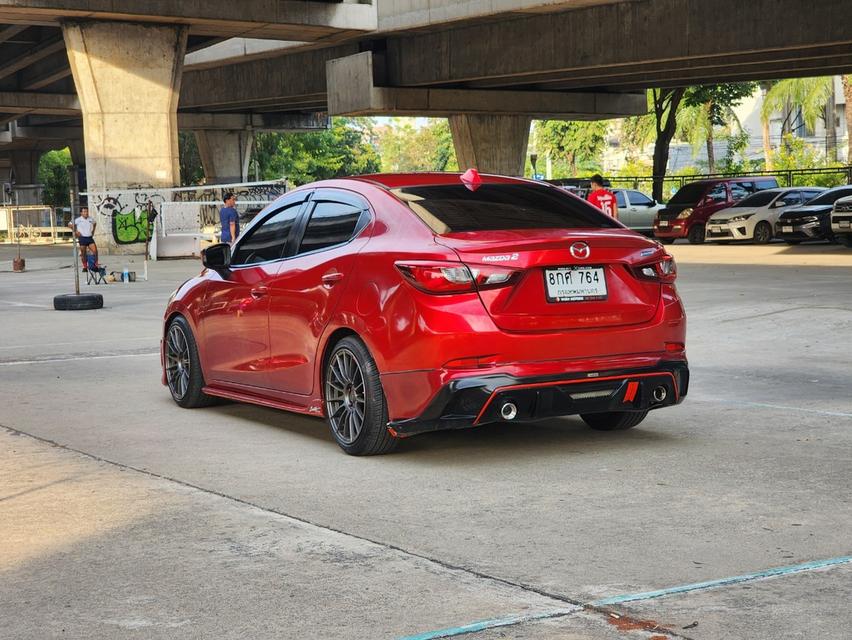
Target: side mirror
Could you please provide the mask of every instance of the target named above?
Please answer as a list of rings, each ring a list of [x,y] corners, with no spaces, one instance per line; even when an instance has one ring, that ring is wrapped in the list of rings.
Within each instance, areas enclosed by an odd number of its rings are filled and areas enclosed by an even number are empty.
[[[202,264],[207,268],[219,272],[228,270],[231,260],[231,246],[227,243],[219,243],[202,250]]]

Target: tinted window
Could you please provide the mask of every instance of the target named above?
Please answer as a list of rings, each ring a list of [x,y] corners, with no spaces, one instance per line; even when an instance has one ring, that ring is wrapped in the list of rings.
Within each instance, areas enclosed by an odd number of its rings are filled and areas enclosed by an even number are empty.
[[[692,183],[682,186],[669,202],[669,204],[682,205],[696,205],[702,198],[707,188],[707,183]]]
[[[644,206],[648,207],[653,206],[654,202],[651,198],[640,192],[632,190],[628,192],[631,204],[639,206]]]
[[[792,192],[788,192],[784,194],[779,198],[779,202],[783,203],[776,206],[790,206],[794,205],[801,204],[802,200],[801,192],[795,191]]]
[[[837,199],[851,195],[852,195],[852,187],[848,188],[831,190],[808,202],[809,205],[820,205],[833,204]]]
[[[315,206],[301,242],[298,253],[306,253],[345,243],[351,238],[356,228],[363,210],[350,204],[331,202],[319,202]]]
[[[536,185],[516,184],[485,184],[473,191],[461,184],[401,187],[392,191],[417,215],[438,234],[459,232],[519,229],[564,228],[617,228],[617,223],[594,207],[584,201],[566,194],[559,189]]]
[[[727,191],[724,182],[716,185],[708,192],[706,198],[715,202],[723,202],[727,201]],[[746,194],[744,193],[738,197],[741,197]],[[736,195],[734,199],[737,199]]]
[[[756,181],[756,189],[761,190],[775,188],[779,186],[776,179],[762,179]]]
[[[615,194],[618,208],[626,208],[626,203],[625,196],[623,191],[616,191]],[[632,196],[631,199],[632,201]]]
[[[819,196],[823,191],[810,190],[802,191],[803,198],[805,203],[809,203],[810,200]]]
[[[778,195],[777,192],[758,192],[742,199],[733,206],[738,207],[758,207],[768,205]]]
[[[257,226],[250,229],[237,246],[231,262],[232,265],[243,265],[254,264],[283,258],[285,247],[294,223],[302,206],[301,201],[273,214]]]

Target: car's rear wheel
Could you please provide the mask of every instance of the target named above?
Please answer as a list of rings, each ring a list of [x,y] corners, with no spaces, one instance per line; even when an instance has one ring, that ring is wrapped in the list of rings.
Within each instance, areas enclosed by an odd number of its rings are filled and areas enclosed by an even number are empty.
[[[365,345],[356,338],[348,336],[338,342],[330,354],[325,368],[324,383],[326,417],[333,436],[340,447],[349,455],[375,455],[387,453],[394,449],[398,441],[387,429],[388,418],[386,403],[376,364]]]
[[[581,414],[581,417],[591,429],[606,431],[627,430],[637,425],[643,421],[647,415],[649,411],[629,411],[627,412],[608,412],[589,414]]]
[[[188,323],[184,317],[178,315],[168,326],[165,338],[165,368],[167,384],[174,400],[179,406],[186,408],[196,408],[212,405],[216,399],[206,394],[202,390],[205,385],[199,359],[197,346]]]
[[[754,231],[754,242],[757,244],[768,244],[772,239],[772,229],[768,222],[762,221],[757,224]]]
[[[689,230],[687,238],[690,244],[701,244],[705,242],[705,229],[704,225],[698,224],[692,226]]]
[[[844,234],[837,237],[841,243],[848,248],[852,248],[852,235]]]

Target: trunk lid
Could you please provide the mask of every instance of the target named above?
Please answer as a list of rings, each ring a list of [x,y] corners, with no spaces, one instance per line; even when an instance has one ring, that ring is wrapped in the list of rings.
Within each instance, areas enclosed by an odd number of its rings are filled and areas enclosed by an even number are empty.
[[[471,268],[492,266],[511,268],[521,272],[512,286],[480,290],[479,294],[485,308],[497,326],[506,331],[540,332],[628,325],[647,322],[653,318],[661,299],[661,285],[657,282],[637,278],[631,267],[661,258],[666,253],[659,244],[627,230],[565,229],[516,230],[465,232],[436,236],[437,242],[454,250],[461,260]],[[603,277],[606,285],[606,299],[586,299],[567,301],[548,300],[548,291],[557,291],[547,286],[546,278],[568,278],[567,271],[577,272],[573,267],[591,267],[597,269],[579,278]],[[572,255],[571,248],[576,243],[586,243],[589,251],[586,257],[581,250]],[[590,286],[600,292],[599,283],[581,283],[584,295]],[[569,285],[560,279],[555,283]]]

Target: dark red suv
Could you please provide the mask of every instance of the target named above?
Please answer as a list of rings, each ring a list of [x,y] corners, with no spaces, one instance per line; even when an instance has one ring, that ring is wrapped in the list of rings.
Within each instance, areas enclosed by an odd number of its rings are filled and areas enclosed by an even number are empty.
[[[669,244],[680,238],[687,238],[690,243],[699,244],[705,241],[706,223],[712,214],[755,192],[779,186],[776,178],[772,177],[710,179],[689,183],[680,188],[664,208],[660,210],[654,224],[654,236],[664,244]]]

